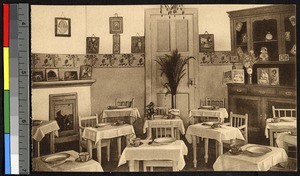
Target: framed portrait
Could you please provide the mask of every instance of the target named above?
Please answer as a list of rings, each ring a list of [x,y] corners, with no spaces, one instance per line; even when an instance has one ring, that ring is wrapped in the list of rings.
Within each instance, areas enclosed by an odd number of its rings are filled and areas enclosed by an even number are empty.
[[[145,51],[145,37],[135,36],[133,37],[131,37],[131,53],[144,53]]]
[[[289,55],[287,54],[279,54],[279,61],[289,61]]]
[[[59,81],[59,70],[57,69],[46,69],[46,81]]]
[[[86,80],[91,79],[92,73],[92,67],[88,65],[83,65],[81,66],[80,67],[80,79],[82,80]]]
[[[70,37],[71,35],[71,19],[69,18],[62,18],[56,17],[55,20],[55,36],[66,37]]]
[[[214,35],[212,34],[199,34],[199,51],[202,52],[213,52],[214,50]]]
[[[78,76],[77,71],[65,71],[64,76],[64,80],[68,81],[73,80],[78,80]]]
[[[261,85],[267,85],[271,84],[269,82],[269,69],[267,68],[257,68],[257,83]]]
[[[120,54],[120,35],[116,34],[114,35],[113,36],[113,54]]]
[[[111,17],[109,18],[110,34],[119,34],[123,33],[123,17]]]
[[[232,83],[244,83],[244,70],[242,69],[236,69],[232,70]]]
[[[91,54],[98,54],[99,52],[99,37],[87,37],[86,40],[86,53]]]
[[[43,70],[34,70],[32,73],[32,81],[35,82],[41,82],[45,80],[45,71]]]
[[[279,85],[279,68],[269,68],[269,79],[270,85]]]

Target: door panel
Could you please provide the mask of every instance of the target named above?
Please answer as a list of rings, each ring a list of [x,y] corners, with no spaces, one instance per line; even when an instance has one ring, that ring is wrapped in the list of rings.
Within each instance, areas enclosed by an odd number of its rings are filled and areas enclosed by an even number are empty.
[[[170,22],[165,20],[161,20],[157,21],[157,50],[158,52],[163,51],[170,51]]]
[[[184,20],[180,21],[176,21],[175,26],[176,26],[175,30],[176,28],[176,48],[177,48],[179,52],[187,52],[189,47],[188,46],[188,22],[187,20]]]

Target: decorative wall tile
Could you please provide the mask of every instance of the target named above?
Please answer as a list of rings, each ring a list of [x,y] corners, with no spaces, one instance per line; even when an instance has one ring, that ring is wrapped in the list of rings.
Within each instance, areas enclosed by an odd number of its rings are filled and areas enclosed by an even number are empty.
[[[229,51],[216,51],[214,52],[203,52],[199,53],[200,65],[207,65],[224,64],[231,64],[230,61],[231,56],[231,52]]]
[[[88,65],[92,66],[96,68],[121,68],[140,67],[144,67],[145,59],[145,55],[142,53],[117,54],[48,54],[32,53],[31,57],[32,61],[33,68],[39,69],[40,68],[61,68],[65,69],[80,68],[81,65]]]

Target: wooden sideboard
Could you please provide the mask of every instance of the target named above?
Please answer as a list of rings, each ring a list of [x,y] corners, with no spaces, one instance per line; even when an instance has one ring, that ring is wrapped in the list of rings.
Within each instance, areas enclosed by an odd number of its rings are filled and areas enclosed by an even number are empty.
[[[272,106],[283,108],[296,108],[296,91],[295,87],[275,86],[266,86],[254,84],[227,84],[228,88],[228,109],[234,113],[241,114],[247,113],[249,115],[249,119],[248,134],[250,143],[257,142],[261,142],[257,139],[264,139],[267,141],[264,136],[265,124],[266,118],[272,117]]]

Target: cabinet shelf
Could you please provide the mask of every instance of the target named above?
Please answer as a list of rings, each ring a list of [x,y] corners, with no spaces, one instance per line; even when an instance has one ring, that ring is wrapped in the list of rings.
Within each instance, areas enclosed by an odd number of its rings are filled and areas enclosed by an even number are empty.
[[[281,65],[292,64],[290,65],[295,64],[295,61],[260,61],[254,64],[259,65],[279,65],[277,64]]]
[[[278,42],[278,40],[265,40],[263,41],[253,41],[254,44],[263,43],[271,43]]]

